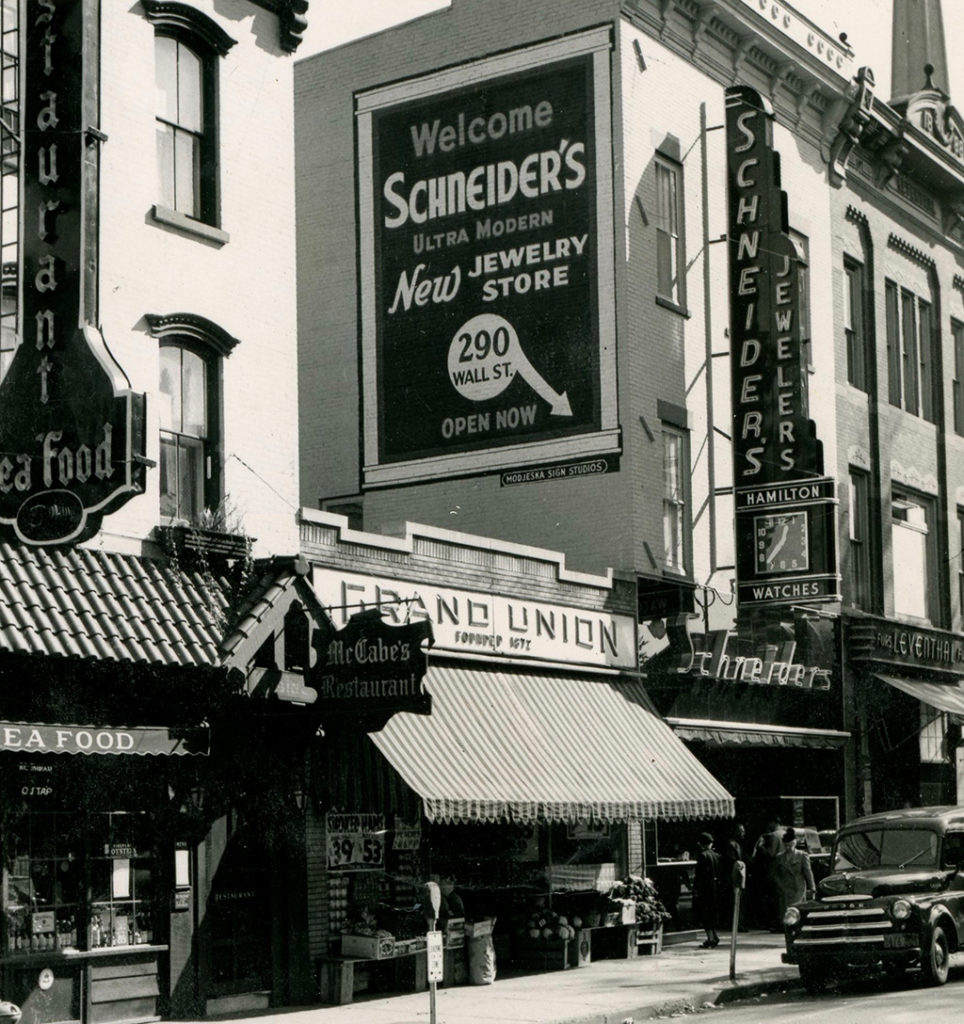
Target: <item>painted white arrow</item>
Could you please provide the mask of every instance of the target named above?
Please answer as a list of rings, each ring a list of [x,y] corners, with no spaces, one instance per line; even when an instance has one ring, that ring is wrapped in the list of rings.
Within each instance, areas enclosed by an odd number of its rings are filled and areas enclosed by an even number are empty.
[[[533,366],[522,349],[521,344],[516,344],[515,351],[512,355],[513,363],[513,369],[526,381],[539,397],[546,401],[550,407],[550,415],[559,416],[572,416],[572,411],[566,392],[557,393]]]
[[[501,394],[519,374],[538,396],[548,403],[552,416],[573,416],[567,392],[558,393],[534,367],[524,352],[514,327],[503,317],[497,314],[485,313],[473,317],[458,330],[450,343],[448,355],[448,372],[453,386],[465,397],[473,401],[483,401]]]

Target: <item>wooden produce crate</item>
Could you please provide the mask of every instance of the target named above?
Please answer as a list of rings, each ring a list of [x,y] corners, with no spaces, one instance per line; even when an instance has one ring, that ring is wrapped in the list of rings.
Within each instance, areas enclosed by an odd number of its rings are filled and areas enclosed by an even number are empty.
[[[512,958],[513,965],[518,969],[535,972],[569,969],[570,964],[570,946],[575,940],[553,938],[549,939],[517,943],[514,948]]]
[[[637,929],[635,925],[617,925],[592,929],[591,946],[591,957],[596,960],[603,959],[631,959],[637,957],[638,953],[637,936]]]
[[[661,925],[656,928],[647,930],[641,927],[637,927],[637,934],[636,938],[638,951],[639,955],[658,955],[662,952],[663,938],[663,926]]]

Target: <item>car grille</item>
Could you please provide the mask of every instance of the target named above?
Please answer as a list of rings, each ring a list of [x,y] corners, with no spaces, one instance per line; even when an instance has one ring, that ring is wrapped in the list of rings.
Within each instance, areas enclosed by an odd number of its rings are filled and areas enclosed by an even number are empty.
[[[886,936],[893,932],[894,926],[884,907],[863,905],[852,897],[843,898],[837,897],[821,901],[821,909],[807,913],[793,941],[794,947],[806,947],[852,945],[884,945]]]

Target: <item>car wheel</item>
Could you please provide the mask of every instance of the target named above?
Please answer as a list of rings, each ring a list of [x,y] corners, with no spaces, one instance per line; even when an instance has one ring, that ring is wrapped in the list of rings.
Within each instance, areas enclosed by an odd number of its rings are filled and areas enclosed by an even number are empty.
[[[929,984],[937,986],[943,985],[947,981],[949,970],[949,944],[943,928],[937,924],[932,931],[929,944],[922,959],[922,967],[925,978]]]
[[[799,971],[802,982],[809,995],[818,994],[824,991],[829,979],[829,973],[826,968],[802,961],[799,965]]]

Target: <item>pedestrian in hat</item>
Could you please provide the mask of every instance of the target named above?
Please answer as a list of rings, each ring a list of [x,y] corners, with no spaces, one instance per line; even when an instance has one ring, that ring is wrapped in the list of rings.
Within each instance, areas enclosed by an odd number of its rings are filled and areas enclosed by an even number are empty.
[[[698,838],[699,853],[697,854],[694,874],[693,897],[693,904],[696,917],[706,933],[706,939],[699,948],[709,949],[716,947],[719,943],[718,932],[721,880],[721,859],[713,848],[713,836],[704,832]]]
[[[808,852],[796,848],[797,834],[793,828],[787,828],[782,837],[783,849],[774,862],[774,872],[777,885],[780,920],[788,907],[802,902],[807,898],[812,897],[815,891],[815,883]]]

